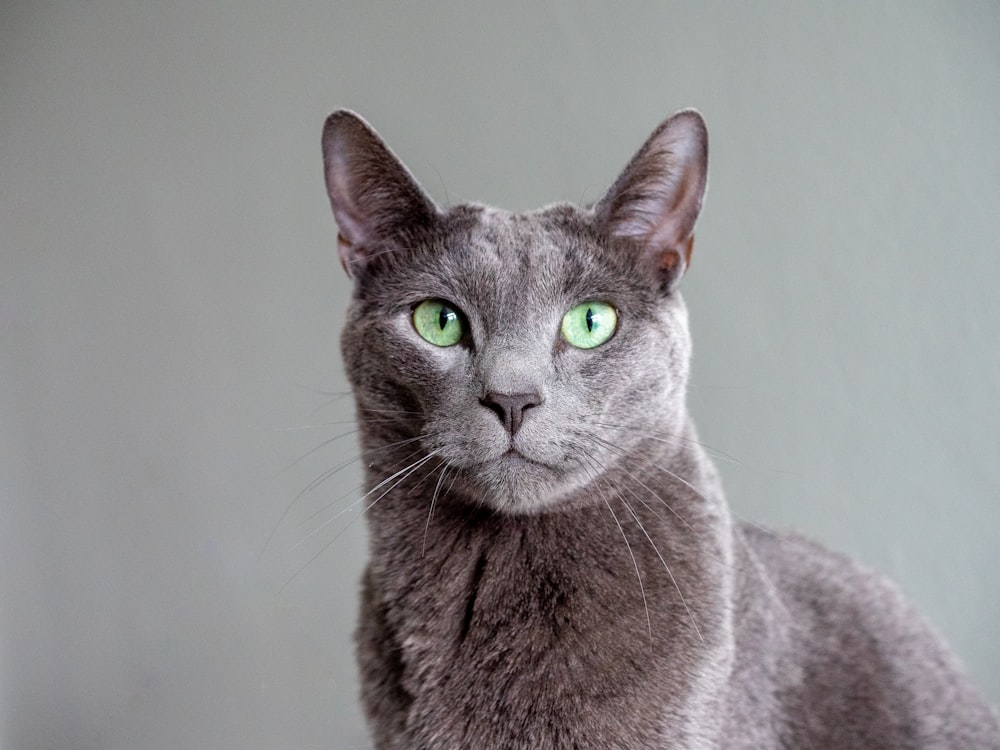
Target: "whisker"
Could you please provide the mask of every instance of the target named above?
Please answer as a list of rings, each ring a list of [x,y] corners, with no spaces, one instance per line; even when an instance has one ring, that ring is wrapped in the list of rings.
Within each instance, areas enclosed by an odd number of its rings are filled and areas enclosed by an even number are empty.
[[[411,411],[392,411],[388,409],[361,409],[358,415],[358,420],[362,422],[370,422],[374,424],[381,422],[413,422],[425,416],[419,412]],[[367,414],[388,414],[392,416],[380,420],[365,416]]]
[[[647,623],[650,647],[651,652],[653,649],[653,643],[651,621],[646,595],[638,564],[626,534],[605,493],[598,487],[605,504],[612,516],[621,534],[633,563],[639,585],[644,607]]]
[[[351,511],[372,494],[378,491],[387,484],[397,480],[370,505],[365,508],[365,512],[389,492],[396,487],[436,454],[431,453],[399,470],[380,482],[354,502],[339,511],[310,532],[289,548],[289,551],[293,551],[306,541],[345,513]]]
[[[363,456],[359,456],[345,463],[325,472],[308,484],[299,494],[296,499],[313,490],[328,479],[335,473],[351,463],[360,459]],[[422,440],[425,436],[419,435],[414,437],[405,439],[384,445],[368,451],[369,454],[378,452],[381,453],[392,450],[398,447],[416,442]]]
[[[645,611],[650,647],[652,652],[653,646],[651,619],[644,587],[636,558],[622,526],[610,503],[608,497],[600,483],[601,478],[600,473],[591,466],[590,468],[595,480],[594,486],[600,494],[605,504],[612,516],[624,540],[635,570]],[[614,491],[614,488],[609,486],[610,490]]]
[[[450,199],[447,188],[441,175],[435,167],[431,166],[431,168],[436,174],[441,187],[445,194],[445,209],[451,208],[452,205]]]
[[[459,472],[455,471],[450,482],[449,483],[448,487],[445,491],[445,495],[450,495],[455,483],[459,477]]]
[[[365,253],[364,262],[368,262],[372,258],[378,257],[384,255],[391,254],[399,252],[399,249],[395,247],[386,248],[388,249],[373,253]],[[348,264],[352,264],[362,262],[361,258],[348,259]]]
[[[795,619],[791,612],[787,607],[777,588],[765,568],[757,557],[750,548],[748,543],[743,534],[738,530],[734,530],[734,534],[740,541],[746,553],[748,558],[767,588],[769,588],[774,599],[790,618]]]
[[[274,478],[286,472],[297,465],[310,456],[327,446],[341,439],[358,433],[360,431],[357,428],[337,435],[324,441],[282,468]]]
[[[350,424],[354,423],[354,420],[340,420],[342,421],[328,422],[316,424],[299,425],[275,428],[274,429],[275,432],[292,432],[310,430],[328,426],[344,424]]]
[[[625,489],[654,516],[661,521],[666,521],[666,519],[629,487],[626,486]],[[703,550],[703,554],[709,559],[729,569],[739,571],[743,569]],[[693,529],[688,524],[688,528],[695,533]]]
[[[308,430],[313,429],[319,429],[324,427],[350,424],[355,425],[360,421],[367,425],[370,424],[395,424],[400,422],[399,418],[387,418],[382,419],[372,418],[348,419],[327,421],[314,424],[297,425],[286,427],[274,428],[274,431],[281,432],[291,432]]]
[[[625,474],[648,492],[690,531],[695,534],[700,533],[657,492],[651,488],[624,467],[620,467]],[[666,520],[659,514],[629,486],[625,485],[625,489],[652,514],[661,520]],[[705,551],[706,557],[723,566],[734,570],[740,570],[740,568]],[[603,443],[613,451],[617,450],[621,456],[628,456],[627,452],[594,436],[593,439]],[[654,464],[648,463],[655,468],[667,471],[674,477],[679,479],[676,474]],[[708,500],[702,494],[698,493],[701,498]],[[591,457],[592,462],[598,460]]]
[[[698,446],[707,452],[711,457],[738,465],[742,465],[741,461],[736,458],[702,442],[682,436],[669,433],[656,433],[637,429],[633,426],[591,421],[587,423],[595,426],[618,430],[625,430],[642,437],[673,446],[687,448]]]
[[[704,644],[705,642],[692,611],[687,603],[673,574],[665,560],[651,537],[645,528],[635,511],[625,498],[619,494],[619,497],[649,542],[652,548],[663,565],[666,572],[678,595],[692,625],[700,641]]]
[[[624,467],[620,467],[623,472],[652,495],[662,504],[683,524],[690,530],[697,533],[693,526],[656,492],[643,482],[630,471]],[[619,455],[624,457],[628,457],[628,453],[614,444],[594,435],[593,439]],[[649,465],[662,470],[681,481],[693,490],[702,499],[708,502],[708,499],[699,491],[687,482],[672,472],[661,467],[655,464],[649,463]]]
[[[446,460],[442,460],[438,467],[443,467],[431,498],[428,515],[423,536],[421,557],[425,556],[426,552],[426,545],[429,528],[433,514],[436,501],[444,480],[450,468]]]
[[[334,475],[341,470],[360,460],[363,457],[359,454],[351,459],[342,463],[326,472],[297,494],[287,505],[272,528],[265,541],[257,557],[257,561],[260,562],[267,551],[278,529],[290,513],[292,509],[305,494],[323,481]]]
[[[320,389],[300,383],[295,383],[294,386],[300,389],[316,395],[330,397],[330,401],[338,400],[351,395],[352,391],[351,390],[339,391],[331,391]]]
[[[335,505],[345,498],[351,495],[358,488],[355,488],[350,491],[325,504],[315,511],[302,521],[302,525],[306,525],[316,517]],[[400,460],[403,462],[407,462],[423,450],[419,446],[417,449],[409,453]]]
[[[784,536],[779,533],[748,518],[730,509],[730,514],[742,522],[771,537],[781,542],[787,542]]]
[[[659,464],[649,461],[648,465],[661,471],[681,483],[697,495],[701,499],[710,504],[711,500],[700,490],[689,481],[671,470]],[[613,450],[617,450],[621,455],[625,456],[629,455],[623,449],[594,435],[593,439],[603,444]]]
[[[325,391],[302,385],[299,385],[298,387],[318,395],[329,397],[312,410],[308,415],[311,417],[352,394],[350,390],[341,392]]]
[[[704,639],[691,610],[673,574],[657,546],[631,505],[617,489],[610,487],[619,498],[633,518],[662,564],[677,594],[700,641],[704,644]],[[591,460],[607,474],[607,468],[597,459],[592,457]],[[636,496],[644,505],[646,503]]]
[[[404,472],[408,472],[363,509],[361,515],[367,512],[384,497],[409,476],[438,453],[434,451],[409,466],[395,473],[368,492],[357,501],[347,508],[339,512],[334,518],[356,507],[359,503],[386,483]],[[297,577],[317,559],[344,533],[350,528],[350,524],[338,532],[301,566],[296,571],[279,589],[279,593],[283,592]],[[320,527],[306,537],[311,536],[334,520],[332,517]],[[291,548],[299,546],[305,538]]]
[[[313,480],[290,501],[281,514],[269,533],[257,557],[257,562],[261,561],[269,548],[277,531],[301,498],[344,469],[360,460],[363,456],[359,454],[325,471]],[[410,439],[391,443],[372,450],[374,452],[383,452],[421,439],[421,435]],[[354,492],[356,488],[348,493],[339,497],[332,503],[328,503],[316,513],[312,514],[307,521],[316,515]],[[405,460],[415,454],[411,453]]]

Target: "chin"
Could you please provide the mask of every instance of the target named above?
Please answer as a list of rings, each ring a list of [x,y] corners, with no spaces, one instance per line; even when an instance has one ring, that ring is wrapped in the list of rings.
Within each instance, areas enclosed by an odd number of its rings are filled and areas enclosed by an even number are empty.
[[[561,505],[579,486],[563,473],[519,455],[506,456],[496,463],[486,468],[480,467],[476,481],[478,500],[483,504],[498,512],[510,515],[532,515],[551,510]]]

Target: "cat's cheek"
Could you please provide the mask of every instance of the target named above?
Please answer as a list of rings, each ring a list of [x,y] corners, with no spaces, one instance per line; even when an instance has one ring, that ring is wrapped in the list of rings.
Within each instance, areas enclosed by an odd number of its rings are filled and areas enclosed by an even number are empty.
[[[497,426],[495,417],[478,416],[476,412],[469,413],[468,404],[445,401],[437,406],[427,423],[428,445],[451,465],[470,470],[487,464],[501,455],[507,449],[508,439],[505,432]]]
[[[679,294],[674,294],[666,300],[666,304],[661,308],[656,316],[657,326],[661,339],[670,342],[674,360],[685,360],[691,356],[691,342],[689,328],[688,312],[685,304]]]

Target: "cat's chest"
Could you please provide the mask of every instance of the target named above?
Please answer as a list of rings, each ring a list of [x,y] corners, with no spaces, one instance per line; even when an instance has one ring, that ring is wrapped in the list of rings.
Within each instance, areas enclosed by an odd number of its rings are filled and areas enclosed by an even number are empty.
[[[606,597],[601,595],[608,584],[593,575],[594,562],[569,545],[551,541],[539,545],[538,535],[510,524],[510,528],[462,529],[454,539],[437,539],[430,533],[432,548],[423,550],[420,559],[411,563],[391,594],[403,657],[414,665],[446,665],[449,672],[457,663],[469,668],[464,672],[479,675],[525,663],[539,664],[553,653],[570,650],[597,637]],[[563,669],[573,669],[575,659],[567,659],[561,665]]]
[[[589,746],[611,729],[606,747],[650,747],[663,736],[662,718],[689,698],[684,676],[705,655],[703,644],[695,645],[672,625],[672,613],[646,601],[623,541],[605,534],[557,533],[543,523],[540,527],[478,528],[446,541],[428,533],[431,545],[381,592],[389,612],[388,621],[399,657],[399,687],[413,699],[408,711],[417,733],[433,728],[440,736],[489,738],[483,746],[554,747]],[[496,745],[497,733],[506,733],[507,745]],[[654,584],[648,594],[661,594]]]
[[[495,569],[488,562],[467,572],[465,593],[458,594],[449,585],[433,611],[420,607],[420,617],[412,613],[400,624],[401,688],[414,699],[408,711],[416,721],[413,747],[433,736],[450,738],[436,747],[571,747],[575,746],[648,747],[659,730],[652,720],[663,708],[647,687],[656,671],[611,624],[613,619],[579,590],[559,587],[543,578],[513,576],[503,565]],[[635,733],[635,743],[623,744],[623,732],[608,733],[608,721],[595,722],[596,717],[615,716]]]

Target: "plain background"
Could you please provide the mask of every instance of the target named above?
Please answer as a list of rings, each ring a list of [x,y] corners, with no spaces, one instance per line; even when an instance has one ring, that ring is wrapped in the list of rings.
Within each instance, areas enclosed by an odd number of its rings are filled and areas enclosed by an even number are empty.
[[[0,740],[4,748],[358,748],[367,746],[356,690],[351,637],[366,536],[352,503],[360,478],[337,342],[349,287],[336,259],[335,229],[322,183],[319,138],[324,116],[337,107],[352,107],[371,121],[439,201],[479,200],[514,209],[598,198],[651,130],[673,110],[692,105],[704,112],[711,134],[711,185],[685,290],[697,349],[690,403],[705,442],[737,460],[721,464],[733,508],[742,516],[807,533],[893,576],[950,640],[990,699],[1000,702],[1000,336],[1000,6],[992,2],[692,3],[535,2],[497,7],[466,3],[4,2],[0,16]]]

